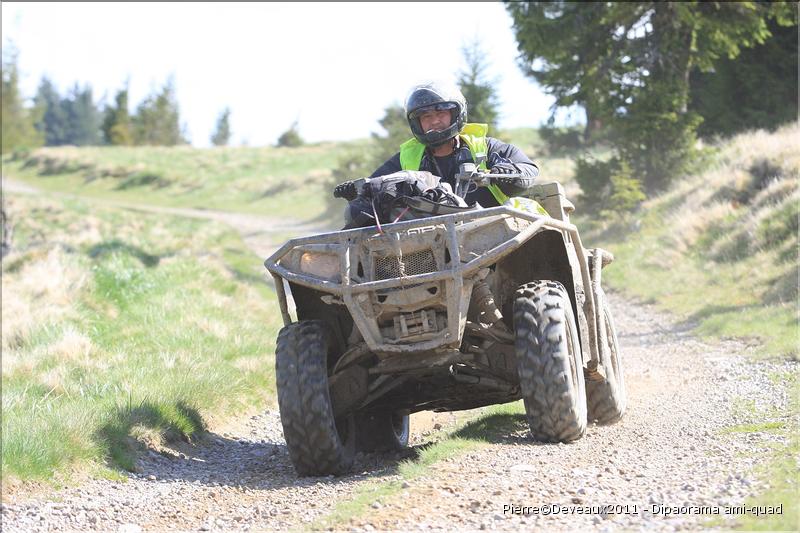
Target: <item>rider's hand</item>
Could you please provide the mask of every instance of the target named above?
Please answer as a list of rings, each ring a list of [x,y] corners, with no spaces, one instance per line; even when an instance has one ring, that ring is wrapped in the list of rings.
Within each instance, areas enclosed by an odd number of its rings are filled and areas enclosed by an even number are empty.
[[[496,184],[519,188],[526,188],[526,183],[524,179],[517,177],[510,177],[500,177],[492,178],[491,181]]]
[[[336,186],[332,195],[337,198],[342,198],[351,201],[355,199],[358,195],[358,191],[353,181],[350,181],[343,183]]]
[[[513,163],[507,162],[499,162],[490,168],[490,173],[495,174],[513,174],[521,172]]]

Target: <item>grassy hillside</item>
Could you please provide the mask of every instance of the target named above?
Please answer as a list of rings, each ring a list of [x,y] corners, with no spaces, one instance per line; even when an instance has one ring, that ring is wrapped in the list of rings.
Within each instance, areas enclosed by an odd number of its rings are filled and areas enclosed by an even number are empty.
[[[6,212],[14,227],[12,252],[2,262],[2,437],[2,467],[4,484],[18,479],[59,478],[74,469],[81,471],[110,459],[118,465],[131,468],[136,440],[157,444],[161,439],[188,438],[211,419],[274,400],[273,344],[280,322],[276,299],[266,284],[252,275],[252,265],[259,262],[233,230],[209,222],[116,209],[100,208],[85,201],[54,199],[43,196],[14,195],[4,198]]]
[[[187,147],[58,147],[39,149],[17,159],[4,161],[3,173],[16,179],[34,184],[38,188],[98,197],[134,199],[148,204],[215,209],[284,216],[305,220],[317,218],[324,212],[323,189],[340,154],[348,144],[320,144],[296,148],[269,148],[229,147],[202,149]]]
[[[706,170],[696,175],[677,178],[669,191],[644,203],[639,212],[621,219],[599,220],[583,215],[575,219],[579,226],[593,230],[584,232],[584,244],[591,246],[603,246],[615,254],[616,260],[604,273],[606,282],[615,288],[678,314],[707,338],[742,337],[751,338],[762,354],[797,358],[800,345],[798,326],[798,306],[800,273],[798,265],[798,217],[800,213],[800,153],[797,149],[800,127],[796,122],[771,134],[762,131],[741,135],[710,147],[713,155]]]
[[[345,202],[331,198],[332,169],[337,167],[340,158],[367,145],[367,139],[344,143],[326,143],[296,148],[248,147],[232,147],[201,149],[186,147],[59,147],[41,148],[15,158],[4,158],[3,174],[43,189],[97,197],[121,199],[157,205],[214,209],[290,217],[301,220],[313,220],[331,216],[327,208],[333,203],[337,226]],[[533,128],[518,128],[501,133],[502,138],[517,145],[541,165],[545,179],[556,179],[565,183],[569,192],[577,193],[572,177],[574,163],[568,156],[547,157],[543,143]]]

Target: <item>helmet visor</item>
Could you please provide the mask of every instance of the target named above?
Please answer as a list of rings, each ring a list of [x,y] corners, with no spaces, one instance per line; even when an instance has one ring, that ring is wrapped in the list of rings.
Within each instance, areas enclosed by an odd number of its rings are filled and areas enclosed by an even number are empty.
[[[419,116],[425,113],[433,111],[450,111],[454,110],[458,108],[457,104],[450,102],[443,102],[421,107],[412,111],[408,115],[408,119],[415,120],[419,118]]]

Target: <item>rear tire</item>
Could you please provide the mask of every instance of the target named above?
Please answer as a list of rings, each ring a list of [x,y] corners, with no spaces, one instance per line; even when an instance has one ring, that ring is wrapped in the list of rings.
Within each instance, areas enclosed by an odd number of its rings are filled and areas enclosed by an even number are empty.
[[[570,442],[583,437],[587,424],[587,411],[582,361],[573,311],[569,297],[562,284],[552,281],[536,281],[521,286],[516,292],[514,306],[515,349],[517,358],[519,379],[531,433],[535,439],[548,442]]]
[[[328,332],[323,321],[310,320],[293,323],[284,327],[278,335],[276,354],[276,376],[279,408],[286,442],[290,457],[299,476],[339,475],[347,471],[352,466],[355,444],[355,425],[353,415],[335,420],[330,397],[327,370],[327,357],[330,344]]]
[[[356,450],[365,452],[382,451],[392,451],[402,449],[408,445],[409,435],[409,415],[402,415],[398,413],[383,412],[365,413],[356,415]]]
[[[606,345],[603,349],[600,362],[607,378],[603,381],[586,381],[586,388],[588,415],[588,419],[602,425],[612,424],[620,420],[625,413],[627,401],[627,395],[615,328],[611,313],[601,291],[599,302],[605,322],[606,336]]]

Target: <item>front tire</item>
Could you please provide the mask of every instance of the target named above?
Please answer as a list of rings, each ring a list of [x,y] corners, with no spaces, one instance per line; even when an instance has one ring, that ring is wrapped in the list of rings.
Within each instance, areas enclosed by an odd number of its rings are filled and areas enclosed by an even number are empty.
[[[290,457],[299,476],[319,476],[345,473],[352,465],[355,448],[355,425],[353,415],[335,420],[330,397],[327,370],[327,358],[330,344],[328,332],[323,321],[307,320],[290,324],[282,329],[278,335],[276,354],[276,376],[279,408],[286,442]]]
[[[563,285],[553,281],[536,281],[521,286],[516,292],[514,306],[515,351],[517,356],[519,380],[531,433],[535,439],[548,442],[570,442],[583,437],[587,424],[587,409],[582,361],[574,315],[569,297]]]

